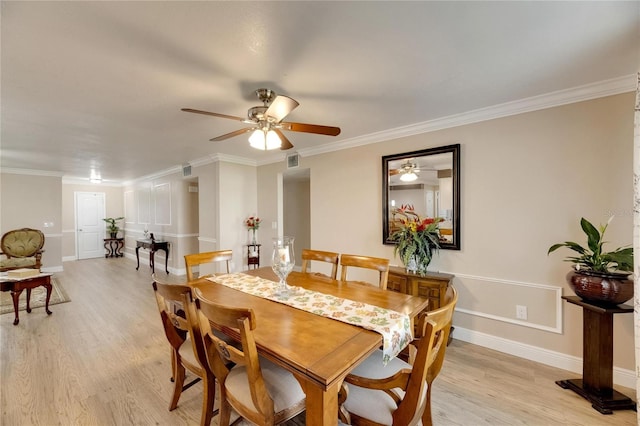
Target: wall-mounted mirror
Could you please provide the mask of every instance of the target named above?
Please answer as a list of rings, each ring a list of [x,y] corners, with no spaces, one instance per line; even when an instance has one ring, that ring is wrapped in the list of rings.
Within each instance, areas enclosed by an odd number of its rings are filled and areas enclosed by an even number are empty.
[[[386,156],[382,157],[383,217],[383,244],[393,244],[389,237],[402,219],[406,219],[406,214],[399,210],[404,206],[410,206],[410,215],[416,215],[422,218],[442,218],[439,228],[441,249],[460,250],[460,144],[446,146]]]

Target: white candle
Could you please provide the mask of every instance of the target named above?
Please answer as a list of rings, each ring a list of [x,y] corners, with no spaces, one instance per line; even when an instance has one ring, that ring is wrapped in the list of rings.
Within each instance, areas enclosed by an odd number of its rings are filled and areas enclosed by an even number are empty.
[[[288,263],[290,262],[288,247],[287,245],[287,247],[278,249],[278,252],[281,262]]]

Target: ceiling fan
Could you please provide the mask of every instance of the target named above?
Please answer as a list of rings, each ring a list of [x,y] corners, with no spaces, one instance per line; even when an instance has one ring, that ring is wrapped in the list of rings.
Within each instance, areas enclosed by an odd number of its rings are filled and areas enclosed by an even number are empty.
[[[389,169],[389,175],[392,176],[399,174],[401,174],[400,179],[406,182],[416,180],[418,176],[417,175],[420,171],[419,167],[416,162],[411,162],[411,159],[408,159],[405,163],[401,164],[400,168],[396,169]]]
[[[283,95],[278,95],[270,89],[261,88],[255,91],[256,95],[263,104],[262,106],[256,106],[249,109],[246,118],[182,107],[182,111],[235,120],[248,124],[253,126],[241,129],[210,139],[210,141],[221,141],[250,132],[254,132],[249,139],[251,146],[262,150],[279,148],[285,150],[292,148],[293,144],[289,141],[282,130],[334,136],[339,135],[341,130],[337,127],[281,121],[300,104],[293,99]]]

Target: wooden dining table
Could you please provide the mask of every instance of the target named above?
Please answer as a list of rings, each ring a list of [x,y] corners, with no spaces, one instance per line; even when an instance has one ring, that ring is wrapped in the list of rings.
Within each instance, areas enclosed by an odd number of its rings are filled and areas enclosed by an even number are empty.
[[[306,394],[306,422],[307,426],[320,425],[337,425],[338,415],[338,393],[343,380],[350,371],[382,344],[382,336],[376,332],[343,322],[321,316],[280,303],[248,294],[204,278],[191,282],[192,287],[200,289],[204,297],[225,305],[252,308],[257,319],[257,325],[254,334],[259,353],[294,374]],[[291,272],[287,280],[289,285],[303,288],[388,309],[409,315],[412,319],[428,307],[428,300],[418,297],[380,289],[372,285],[350,282],[341,282],[321,275]],[[274,281],[278,280],[269,266],[245,272],[245,273]]]

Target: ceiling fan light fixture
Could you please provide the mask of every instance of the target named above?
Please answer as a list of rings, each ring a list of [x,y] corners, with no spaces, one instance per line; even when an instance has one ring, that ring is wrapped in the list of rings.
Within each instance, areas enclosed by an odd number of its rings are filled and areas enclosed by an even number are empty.
[[[282,143],[279,137],[274,131],[270,130],[256,129],[249,138],[249,142],[251,147],[258,149],[265,150],[279,149]]]
[[[419,177],[413,172],[407,172],[409,173],[405,173],[400,176],[400,180],[404,182],[410,182],[414,181]]]

